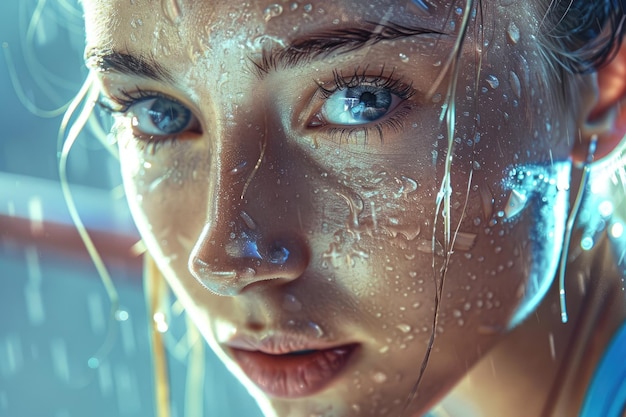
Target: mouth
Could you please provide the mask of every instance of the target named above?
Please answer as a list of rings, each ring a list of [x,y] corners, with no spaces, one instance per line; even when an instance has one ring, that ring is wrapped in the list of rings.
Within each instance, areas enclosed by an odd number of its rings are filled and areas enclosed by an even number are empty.
[[[339,376],[348,364],[350,359],[357,350],[358,344],[349,344],[322,349],[307,349],[295,350],[278,354],[266,352],[261,350],[252,350],[230,347],[233,357],[247,376],[261,389],[267,394],[275,397],[290,398],[297,398],[311,395],[321,390],[327,386]]]

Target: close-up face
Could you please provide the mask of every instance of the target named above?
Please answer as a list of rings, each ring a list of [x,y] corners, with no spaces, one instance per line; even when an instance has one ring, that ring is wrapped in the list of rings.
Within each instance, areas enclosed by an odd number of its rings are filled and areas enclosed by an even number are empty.
[[[85,0],[88,64],[96,70],[103,102],[116,116],[112,133],[118,143],[125,188],[133,215],[149,252],[189,314],[216,353],[249,389],[266,413],[280,416],[419,415],[427,411],[465,372],[535,307],[552,281],[561,247],[570,174],[569,154],[578,120],[577,103],[570,103],[568,113],[559,109],[564,94],[538,43],[540,19],[534,2],[484,1],[467,9],[466,1],[257,1],[244,3],[212,1]],[[426,371],[413,392],[426,359]]]

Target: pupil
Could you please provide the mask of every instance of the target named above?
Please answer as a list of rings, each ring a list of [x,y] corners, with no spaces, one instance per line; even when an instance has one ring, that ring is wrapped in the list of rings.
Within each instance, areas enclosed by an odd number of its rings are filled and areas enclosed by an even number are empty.
[[[376,107],[377,98],[376,95],[370,92],[364,92],[360,97],[360,103],[362,103],[367,107]]]

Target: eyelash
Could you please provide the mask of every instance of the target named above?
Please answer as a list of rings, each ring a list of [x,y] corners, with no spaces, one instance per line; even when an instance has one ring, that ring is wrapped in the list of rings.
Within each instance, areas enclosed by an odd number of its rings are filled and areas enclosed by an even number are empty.
[[[364,136],[364,143],[367,144],[369,136],[373,132],[377,134],[381,143],[383,142],[384,132],[390,130],[395,133],[402,131],[404,120],[412,108],[412,104],[405,102],[417,93],[411,82],[407,83],[400,77],[395,76],[395,68],[386,75],[384,66],[376,76],[367,75],[368,67],[361,69],[357,66],[350,75],[346,76],[339,70],[333,70],[333,88],[325,88],[322,83],[317,83],[318,94],[324,101],[337,92],[343,90],[360,86],[370,85],[374,87],[387,89],[402,100],[399,107],[395,109],[393,114],[371,125],[359,125],[347,127],[329,126],[317,126],[313,128],[325,128],[331,139],[340,144],[348,141],[352,136]]]

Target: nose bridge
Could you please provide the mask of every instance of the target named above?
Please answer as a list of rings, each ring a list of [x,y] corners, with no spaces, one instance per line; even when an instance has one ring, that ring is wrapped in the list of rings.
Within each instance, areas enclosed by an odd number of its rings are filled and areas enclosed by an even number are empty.
[[[211,191],[206,225],[201,232],[189,259],[189,271],[209,290],[222,295],[237,295],[254,284],[273,285],[300,277],[308,264],[308,250],[292,214],[296,211],[284,206],[293,200],[294,189],[281,180],[287,160],[279,128],[273,129],[263,120],[255,120],[224,128],[217,143],[210,183]],[[267,132],[274,131],[274,136]]]

